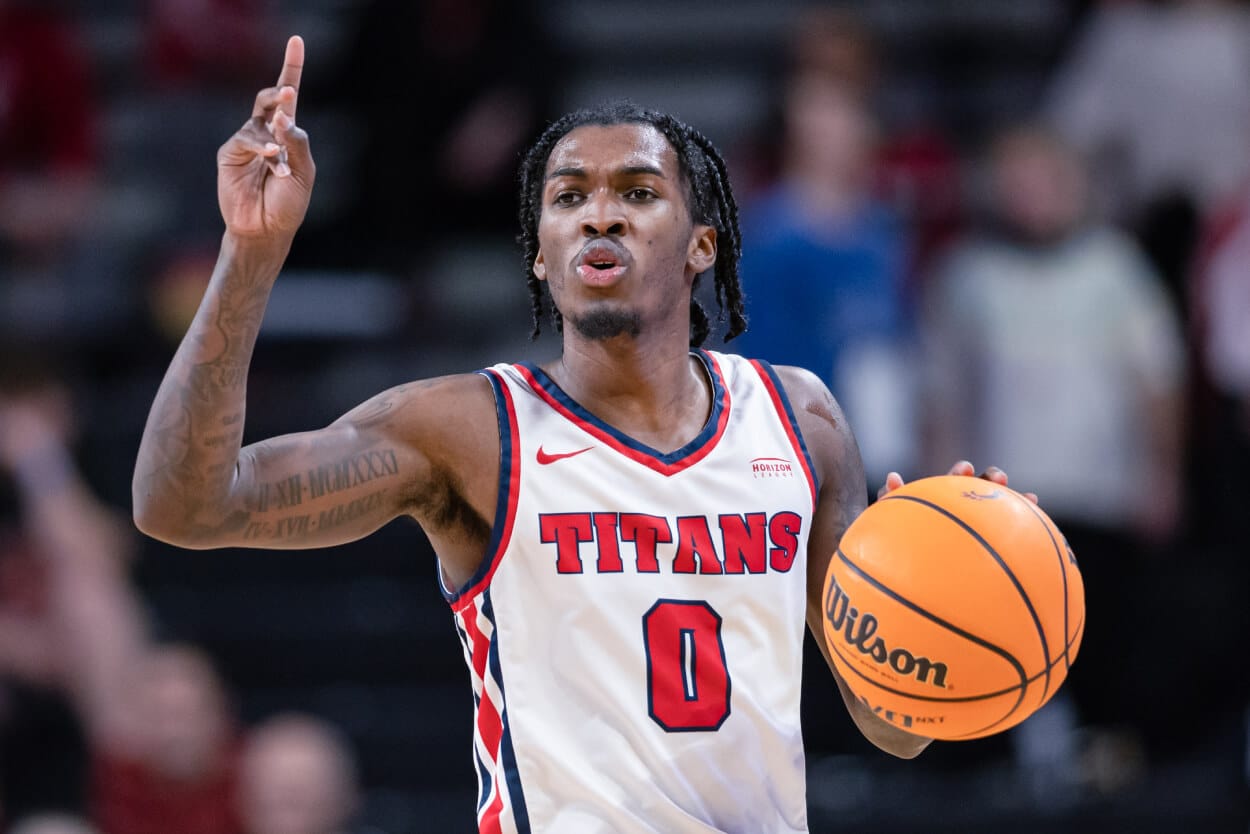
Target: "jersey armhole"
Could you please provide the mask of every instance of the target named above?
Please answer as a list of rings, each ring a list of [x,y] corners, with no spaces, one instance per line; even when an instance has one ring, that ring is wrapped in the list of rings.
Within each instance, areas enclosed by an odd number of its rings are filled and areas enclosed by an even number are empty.
[[[487,369],[478,372],[491,383],[495,401],[500,441],[499,482],[494,521],[490,540],[482,563],[472,577],[458,590],[450,590],[441,562],[437,561],[437,576],[440,590],[448,603],[457,611],[467,606],[490,582],[510,541],[514,523],[519,494],[520,466],[519,442],[516,413],[510,389],[495,369]]]
[[[819,492],[819,480],[789,399],[781,382],[772,366],[764,360],[753,359],[748,361],[755,368],[768,392],[773,405],[804,471],[811,493],[814,512],[817,505]]]

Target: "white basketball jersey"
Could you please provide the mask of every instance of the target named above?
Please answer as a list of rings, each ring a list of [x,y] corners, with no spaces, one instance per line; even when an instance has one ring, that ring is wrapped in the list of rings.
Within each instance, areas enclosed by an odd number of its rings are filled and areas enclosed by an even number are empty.
[[[478,816],[480,831],[556,834],[806,831],[805,773],[799,710],[807,567],[806,549],[817,490],[813,470],[786,397],[770,366],[731,355],[699,351],[715,396],[709,421],[696,438],[667,455],[635,441],[583,409],[534,364],[498,365],[483,372],[494,386],[502,448],[499,494],[492,540],[480,571],[457,594],[447,593],[469,667],[477,709],[473,753],[480,786]]]

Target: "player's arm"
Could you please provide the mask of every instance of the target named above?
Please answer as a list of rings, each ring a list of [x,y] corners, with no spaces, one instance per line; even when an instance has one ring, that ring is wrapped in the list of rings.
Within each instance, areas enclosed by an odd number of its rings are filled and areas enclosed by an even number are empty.
[[[439,448],[455,448],[444,417],[448,412],[475,413],[491,405],[488,383],[470,374],[402,385],[377,395],[323,429],[274,437],[239,449],[236,434],[231,457],[218,452],[227,429],[197,428],[204,419],[186,404],[186,392],[178,399],[183,418],[165,427],[150,421],[136,469],[132,492],[136,525],[146,534],[179,546],[196,549],[236,546],[284,549],[329,546],[361,538],[404,513],[424,521],[421,502],[453,462],[440,463]]]
[[[902,758],[914,758],[927,747],[931,739],[905,732],[873,714],[872,710],[856,698],[834,666],[824,634],[823,585],[828,566],[844,532],[867,505],[867,486],[859,451],[847,422],[829,389],[813,374],[803,369],[782,366],[776,369],[792,405],[820,483],[820,488],[808,549],[807,624],[833,674],[850,715],[864,736],[882,750]]]
[[[304,53],[301,39],[290,39],[278,84],[257,94],[252,116],[218,151],[218,198],[226,229],[219,258],[199,308],[160,385],[142,437],[132,487],[136,525],[154,537],[192,549],[226,546],[303,547],[335,544],[363,536],[404,511],[430,483],[435,469],[419,441],[435,417],[433,391],[407,387],[385,392],[323,430],[275,438],[242,449],[247,371],[269,294],[308,206],[315,173],[306,134],[294,124]],[[455,404],[457,390],[471,397],[485,385],[471,380],[448,384],[454,389],[444,401]]]

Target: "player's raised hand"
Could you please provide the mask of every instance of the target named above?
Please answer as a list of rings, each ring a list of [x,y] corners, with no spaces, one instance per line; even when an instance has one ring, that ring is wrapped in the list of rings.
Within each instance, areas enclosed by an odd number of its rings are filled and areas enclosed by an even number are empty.
[[[262,90],[257,95],[251,118],[218,150],[218,198],[227,230],[239,237],[283,240],[293,235],[305,216],[315,176],[315,167],[310,153],[307,133],[297,126],[295,121],[299,87],[304,59],[304,42],[299,36],[292,36],[287,43],[283,67],[276,86]]]
[[[903,486],[904,480],[898,472],[889,472],[885,482],[878,492],[878,500],[890,492]],[[995,466],[990,466],[978,477],[1004,486],[1008,486],[1008,476],[1004,471]],[[955,463],[946,475],[974,476],[975,468],[972,463],[962,460]],[[1036,494],[1026,491],[1023,495],[1034,503],[1038,504],[1038,498]]]

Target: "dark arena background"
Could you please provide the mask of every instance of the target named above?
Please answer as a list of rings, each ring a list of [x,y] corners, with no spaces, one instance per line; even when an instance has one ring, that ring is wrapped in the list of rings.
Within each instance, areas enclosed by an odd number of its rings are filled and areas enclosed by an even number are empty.
[[[812,832],[1246,832],[1250,826],[1247,474],[1250,470],[1250,7],[1233,1],[883,0],[819,4],[765,0],[40,0],[0,0],[0,829],[131,834],[161,781],[111,745],[119,725],[148,724],[171,766],[217,773],[194,807],[244,816],[216,834],[473,832],[476,796],[470,683],[430,550],[415,523],[395,523],[356,544],[317,552],[183,551],[139,535],[130,520],[130,480],[148,406],[209,278],[222,231],[215,190],[215,150],[247,118],[256,90],[274,83],[287,35],[301,33],[308,47],[298,112],[319,168],[311,208],[269,305],[250,372],[245,441],[323,426],[374,393],[407,380],[556,355],[552,327],[535,343],[516,229],[515,173],[522,150],[550,120],[575,107],[621,96],[675,114],[705,132],[725,154],[742,211],[749,333],[721,348],[811,368],[833,388],[858,435],[873,495],[891,468],[910,478],[943,471],[958,457],[999,465],[1039,499],[1070,539],[1089,589],[1086,640],[1061,697],[1015,731],[972,743],[936,743],[914,762],[892,760],[859,737],[811,641],[802,697]],[[254,739],[293,738],[322,755],[324,789],[272,801],[322,809],[332,828],[259,829],[244,784],[265,766]],[[84,697],[128,640],[183,647],[99,698]],[[82,480],[69,504],[46,504],[27,456],[33,443],[57,461],[52,478]]]

